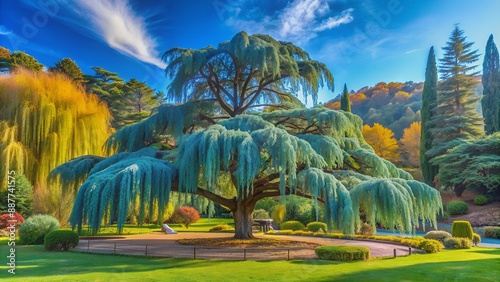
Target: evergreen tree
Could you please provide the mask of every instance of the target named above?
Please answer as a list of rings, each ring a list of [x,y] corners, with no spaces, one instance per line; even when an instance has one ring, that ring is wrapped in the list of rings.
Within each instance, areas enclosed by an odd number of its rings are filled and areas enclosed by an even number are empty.
[[[153,89],[149,87],[146,83],[137,81],[137,79],[133,78],[124,85],[123,92],[123,96],[121,99],[114,101],[114,107],[118,108],[117,114],[115,117],[116,128],[120,128],[126,125],[136,123],[146,118],[150,115],[152,109],[159,106],[159,102],[155,94]]]
[[[346,84],[344,84],[344,88],[343,92],[341,96],[341,108],[339,109],[349,112],[351,112],[351,106],[349,94]]]
[[[37,72],[42,70],[43,66],[43,65],[38,62],[35,58],[25,53],[20,51],[17,51],[12,53],[8,63],[8,67],[11,72],[17,68],[21,67],[31,71],[33,71]]]
[[[310,60],[305,52],[291,43],[278,42],[268,36],[239,33],[229,42],[220,43],[218,49],[208,48],[198,50],[178,49],[169,55],[167,74],[175,73],[170,90],[180,98],[191,100],[181,104],[160,106],[149,118],[121,129],[108,139],[106,149],[116,154],[95,163],[91,156],[82,156],[55,169],[51,175],[73,183],[75,179],[86,179],[78,189],[70,221],[79,231],[86,222],[95,233],[103,222],[117,220],[118,229],[122,230],[131,206],[138,200],[138,222],[143,222],[156,208],[160,219],[172,191],[199,196],[224,206],[232,211],[235,223],[235,238],[244,239],[252,237],[252,218],[255,205],[261,199],[280,196],[284,205],[286,196],[291,194],[312,199],[315,207],[324,202],[325,221],[331,229],[351,233],[361,228],[360,208],[373,228],[377,222],[410,233],[423,221],[430,221],[435,227],[437,213],[443,208],[439,192],[424,184],[413,180],[411,176],[388,161],[377,156],[361,135],[362,120],[349,112],[331,110],[321,107],[309,109],[301,108],[244,114],[250,108],[265,101],[270,105],[284,106],[283,101],[293,96],[283,92],[292,83],[304,83],[300,89],[309,88],[314,96],[324,74],[328,82],[333,82],[330,72],[321,63]],[[165,134],[175,135],[177,142],[175,148],[158,149],[150,145],[154,139]]]
[[[491,134],[500,130],[500,76],[499,55],[498,50],[493,40],[493,35],[490,35],[486,45],[485,54],[483,65],[483,70],[482,83],[484,87],[482,102],[482,106],[483,116],[485,120],[485,131],[487,134]]]
[[[77,64],[72,60],[69,58],[63,58],[63,59],[57,62],[54,67],[50,67],[48,71],[62,73],[66,75],[76,83],[79,84],[83,82],[83,74],[81,70]]]
[[[437,103],[437,80],[438,80],[435,56],[433,47],[431,47],[429,51],[425,76],[425,81],[422,96],[421,121],[420,153],[420,164],[425,184],[426,183],[432,186],[434,185],[434,178],[438,172],[438,167],[430,164],[430,157],[425,153],[432,148],[433,138],[431,130],[435,125],[431,123],[435,115],[435,110]]]
[[[476,111],[478,104],[479,97],[475,94],[474,89],[477,83],[473,77],[478,74],[472,70],[478,66],[473,64],[478,60],[479,55],[477,50],[470,50],[474,42],[467,42],[463,32],[456,26],[444,48],[444,58],[440,60],[439,70],[442,80],[438,87],[436,115],[433,121],[434,127],[431,131],[433,135],[433,148],[427,152],[432,157],[443,155],[466,139],[471,139],[484,134],[484,124],[483,119]],[[455,194],[459,197],[464,190],[458,187],[454,187]],[[432,159],[430,164],[437,164]]]

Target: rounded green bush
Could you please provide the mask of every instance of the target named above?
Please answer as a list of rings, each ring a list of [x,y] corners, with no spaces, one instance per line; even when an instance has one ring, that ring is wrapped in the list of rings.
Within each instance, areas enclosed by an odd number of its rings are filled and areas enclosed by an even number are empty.
[[[254,211],[253,216],[254,219],[270,219],[270,217],[267,211],[263,209],[258,209]]]
[[[20,226],[19,230],[20,244],[29,245],[40,245],[44,243],[44,238],[47,233],[57,230],[60,226],[59,222],[54,217],[47,215],[35,215],[30,217]]]
[[[475,246],[479,245],[477,244],[481,242],[481,236],[479,234],[475,233],[473,233],[473,237],[472,241],[474,245]]]
[[[474,198],[474,204],[477,205],[484,205],[488,203],[489,203],[489,201],[488,197],[487,197],[483,195],[476,195]]]
[[[44,241],[45,249],[48,251],[66,251],[77,246],[79,242],[79,237],[77,233],[73,231],[67,230],[56,230],[48,233],[45,237]]]
[[[446,205],[446,209],[449,214],[452,215],[463,215],[468,213],[468,204],[462,201],[451,201]]]
[[[302,230],[305,228],[304,224],[298,221],[287,221],[283,223],[280,226],[282,230],[291,230],[295,231],[298,230]]]
[[[436,231],[431,231],[427,232],[424,236],[424,238],[428,239],[432,239],[437,240],[441,242],[443,242],[448,238],[452,238],[452,235],[449,233],[445,231],[435,230]]]
[[[442,243],[439,241],[431,239],[425,239],[419,243],[418,248],[423,250],[427,253],[436,253],[440,251],[440,250],[444,248],[443,243]]]
[[[317,256],[321,259],[329,260],[342,261],[366,260],[370,258],[370,251],[367,247],[355,246],[321,246],[314,249]]]
[[[470,240],[474,239],[473,238],[473,233],[474,233],[471,225],[469,221],[454,221],[452,225],[452,233],[451,233],[453,237],[467,238]]]
[[[320,229],[321,229],[326,232],[327,231],[327,227],[326,223],[320,222],[311,222],[306,225],[308,226],[306,226],[309,231],[316,232]]]
[[[500,239],[500,227],[485,227],[484,230],[485,237],[492,238]]]
[[[472,242],[470,239],[466,238],[447,238],[444,242],[445,247],[449,249],[470,249],[472,246]]]

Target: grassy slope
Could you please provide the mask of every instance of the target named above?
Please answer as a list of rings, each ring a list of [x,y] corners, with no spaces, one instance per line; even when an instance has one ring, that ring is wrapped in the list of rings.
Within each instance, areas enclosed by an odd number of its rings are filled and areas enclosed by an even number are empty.
[[[45,252],[42,246],[17,246],[17,272],[15,276],[9,274],[3,261],[0,268],[0,278],[13,278],[12,281],[252,281],[404,281],[496,281],[500,275],[500,249],[475,248],[468,250],[443,251],[437,254],[415,255],[393,259],[374,260],[366,262],[338,263],[323,261],[270,261],[266,262],[246,261],[224,261],[175,259],[87,254],[74,252],[54,253]],[[4,261],[8,251],[4,241],[0,247],[0,253]]]

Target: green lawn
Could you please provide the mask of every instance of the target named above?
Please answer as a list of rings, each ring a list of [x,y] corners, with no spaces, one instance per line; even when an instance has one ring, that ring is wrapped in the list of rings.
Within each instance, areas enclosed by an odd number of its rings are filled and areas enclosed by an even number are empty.
[[[248,261],[225,261],[174,259],[90,254],[71,252],[45,252],[42,246],[18,246],[16,252],[17,264],[16,275],[9,274],[5,265],[8,251],[3,239],[0,249],[2,260],[0,268],[0,278],[11,278],[7,281],[371,281],[497,281],[500,276],[500,249],[476,248],[465,250],[444,251],[434,254],[415,255],[393,259],[381,259],[364,262],[338,263],[323,261],[268,261],[264,262]]]
[[[221,223],[232,224],[235,222],[232,218],[214,218],[210,219],[206,218],[201,218],[198,222],[191,224],[188,229],[179,224],[169,224],[170,227],[179,232],[207,232],[213,227]],[[130,235],[151,233],[152,232],[161,230],[161,226],[156,225],[152,224],[146,224],[140,227],[133,225],[125,225],[125,226],[121,235]],[[103,227],[96,236],[103,236],[118,235],[116,225],[107,227]],[[91,234],[88,229],[83,228],[81,236],[87,236]],[[70,230],[72,229],[68,227],[60,229],[65,229]]]

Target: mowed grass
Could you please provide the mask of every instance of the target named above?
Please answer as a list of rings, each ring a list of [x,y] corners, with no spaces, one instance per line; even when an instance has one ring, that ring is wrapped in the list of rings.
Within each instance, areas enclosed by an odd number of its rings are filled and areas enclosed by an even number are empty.
[[[18,246],[16,250],[16,275],[12,275],[7,272],[6,261],[8,250],[4,240],[1,241],[0,252],[2,259],[0,270],[0,280],[9,281],[362,281],[498,281],[500,274],[500,249],[492,249],[477,247],[467,250],[446,250],[436,254],[420,254],[404,257],[372,260],[363,262],[343,263],[316,260],[312,261],[232,261],[198,260],[91,254],[72,252],[45,252],[42,246]]]
[[[141,226],[129,225],[125,225],[122,233],[118,234],[116,225],[106,226],[108,227],[102,227],[99,231],[95,236],[102,236],[125,235],[131,235],[144,234],[161,231],[161,226],[154,224],[145,224]],[[234,224],[234,220],[231,218],[202,218],[197,222],[192,224],[187,228],[180,224],[169,224],[170,227],[179,232],[208,232],[210,229],[219,224]],[[91,236],[90,230],[85,227],[82,228],[82,232],[81,236]],[[70,227],[61,228],[61,229],[72,230]]]

